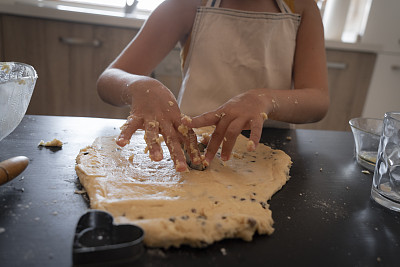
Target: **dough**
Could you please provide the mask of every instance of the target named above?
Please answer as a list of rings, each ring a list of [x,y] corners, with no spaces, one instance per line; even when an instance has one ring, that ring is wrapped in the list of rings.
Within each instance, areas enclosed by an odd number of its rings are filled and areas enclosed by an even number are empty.
[[[42,140],[39,142],[38,146],[51,147],[62,147],[63,145],[62,141],[61,141],[57,139],[53,139],[52,141],[48,141],[46,142]]]
[[[145,231],[145,245],[152,247],[165,247],[187,245],[195,247],[202,247],[225,238],[240,238],[250,242],[254,234],[272,234],[274,230],[272,216],[267,202],[276,191],[280,190],[289,178],[291,158],[282,151],[260,144],[254,152],[246,152],[247,139],[243,136],[238,137],[231,160],[225,162],[221,161],[218,154],[205,171],[192,170],[185,173],[176,173],[167,148],[163,142],[164,159],[159,162],[151,161],[145,152],[144,131],[137,131],[133,136],[129,145],[123,148],[116,145],[114,136],[97,138],[92,145],[82,149],[77,157],[76,171],[82,184],[89,195],[91,208],[104,210],[112,214],[117,223],[131,223],[141,226]],[[203,134],[201,130],[196,134]]]

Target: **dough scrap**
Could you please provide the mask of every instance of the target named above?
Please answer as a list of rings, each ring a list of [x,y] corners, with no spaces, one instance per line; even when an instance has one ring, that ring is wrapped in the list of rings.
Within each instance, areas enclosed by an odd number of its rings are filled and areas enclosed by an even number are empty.
[[[274,230],[272,215],[267,202],[288,180],[291,163],[290,157],[280,150],[275,150],[260,144],[254,152],[246,152],[247,137],[239,136],[234,148],[235,157],[224,163],[220,159],[218,154],[205,171],[176,172],[164,142],[163,144],[164,158],[159,162],[150,161],[143,151],[146,146],[143,131],[137,131],[132,137],[131,144],[121,148],[115,144],[115,136],[97,138],[92,145],[82,149],[77,157],[76,173],[89,196],[91,208],[103,210],[111,213],[117,223],[131,223],[141,226],[146,232],[144,243],[150,247],[178,247],[185,244],[194,247],[203,247],[226,238],[240,238],[250,242],[254,234],[272,234]],[[196,130],[200,136],[204,131]]]
[[[61,147],[63,146],[63,142],[57,139],[53,139],[52,141],[48,141],[46,142],[42,140],[39,142],[38,146],[51,147]]]

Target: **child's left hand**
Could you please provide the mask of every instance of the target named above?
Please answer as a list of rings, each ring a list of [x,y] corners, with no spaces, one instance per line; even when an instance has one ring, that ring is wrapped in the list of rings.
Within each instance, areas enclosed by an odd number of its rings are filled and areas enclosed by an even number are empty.
[[[204,159],[210,164],[222,142],[221,160],[229,160],[232,150],[238,136],[242,130],[251,130],[250,139],[253,143],[247,148],[251,151],[255,149],[259,142],[261,136],[264,120],[267,119],[267,114],[273,110],[273,101],[265,93],[266,89],[254,89],[234,97],[214,111],[208,112],[193,118],[191,122],[183,121],[183,123],[192,128],[198,128],[206,126],[215,125],[216,127],[212,135],[209,143],[207,147],[207,151]]]

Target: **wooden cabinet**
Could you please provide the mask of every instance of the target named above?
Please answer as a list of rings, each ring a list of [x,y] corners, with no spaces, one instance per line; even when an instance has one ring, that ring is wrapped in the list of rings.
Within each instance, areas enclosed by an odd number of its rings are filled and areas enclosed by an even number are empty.
[[[96,90],[96,82],[99,75],[115,58],[136,34],[136,30],[58,21],[15,16],[3,15],[1,19],[2,43],[2,60],[23,62],[32,65],[36,69],[39,77],[28,110],[26,114],[105,117],[112,118],[126,118],[129,113],[129,108],[117,108],[103,102],[99,97]]]
[[[330,93],[330,108],[325,118],[319,122],[310,124],[298,125],[295,128],[306,129],[335,130],[344,131],[349,131],[350,129],[348,122],[351,118],[360,117],[362,114],[364,104],[368,91],[370,81],[373,71],[376,57],[376,53],[367,53],[333,50],[327,49],[328,75],[328,82]]]

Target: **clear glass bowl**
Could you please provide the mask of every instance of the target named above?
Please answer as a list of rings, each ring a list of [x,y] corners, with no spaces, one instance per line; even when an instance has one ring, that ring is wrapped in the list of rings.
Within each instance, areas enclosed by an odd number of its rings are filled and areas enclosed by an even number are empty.
[[[13,62],[0,62],[0,141],[7,136],[18,126],[26,112],[38,77],[35,69],[31,66],[23,63]]]
[[[371,171],[374,171],[376,162],[379,144],[381,133],[382,133],[383,121],[382,119],[366,118],[354,118],[349,121],[353,134],[355,142],[355,150],[357,162],[362,166]]]

